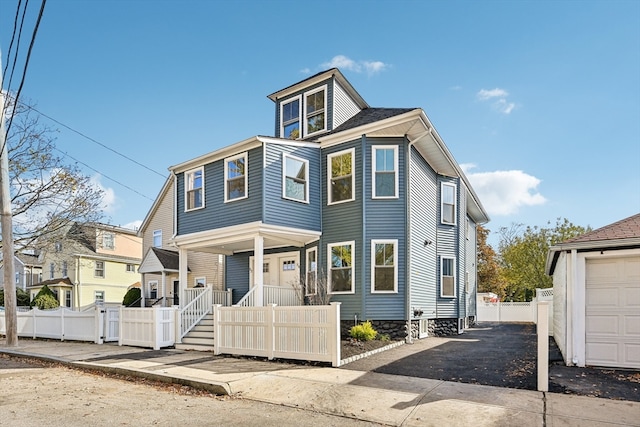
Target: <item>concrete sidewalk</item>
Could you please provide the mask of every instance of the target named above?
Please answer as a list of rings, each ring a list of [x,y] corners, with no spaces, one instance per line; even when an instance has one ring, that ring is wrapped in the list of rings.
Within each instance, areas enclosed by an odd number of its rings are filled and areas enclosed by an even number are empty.
[[[173,350],[152,350],[108,344],[98,345],[86,343],[33,340],[22,338],[18,347],[7,347],[5,340],[0,340],[0,353],[59,362],[73,366],[129,375],[203,388],[219,394],[226,394],[254,400],[358,419],[391,426],[551,426],[640,426],[640,403],[460,383],[352,370],[342,368],[314,367],[249,359],[217,356],[207,353]]]

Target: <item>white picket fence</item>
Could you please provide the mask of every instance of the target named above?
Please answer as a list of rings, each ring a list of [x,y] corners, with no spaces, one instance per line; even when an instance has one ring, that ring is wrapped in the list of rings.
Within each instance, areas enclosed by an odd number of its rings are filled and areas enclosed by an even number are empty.
[[[214,354],[229,354],[265,357],[269,359],[280,358],[328,362],[337,367],[340,363],[340,303],[334,302],[329,305],[319,306],[281,306],[271,305],[260,307],[228,307],[214,306]]]
[[[163,347],[169,347],[175,345],[175,332],[176,316],[177,310],[172,307],[132,308],[121,307],[119,317],[119,345],[124,345],[142,347],[150,347],[157,350]]]
[[[60,308],[48,310],[42,310],[35,308],[28,311],[17,311],[17,333],[19,337],[43,338],[66,340],[89,341],[102,344],[104,326],[102,312],[99,307],[91,311],[80,312],[65,308]],[[6,323],[4,311],[0,315],[0,334],[6,335]]]

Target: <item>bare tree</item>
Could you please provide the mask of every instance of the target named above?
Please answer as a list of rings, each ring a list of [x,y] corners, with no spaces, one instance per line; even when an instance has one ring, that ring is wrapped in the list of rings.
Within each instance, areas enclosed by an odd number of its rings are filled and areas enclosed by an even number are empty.
[[[60,237],[59,233],[66,231],[68,225],[75,222],[83,223],[96,222],[101,218],[104,205],[103,192],[92,180],[89,176],[84,175],[76,163],[68,164],[62,155],[57,154],[54,135],[57,131],[40,122],[40,116],[32,110],[30,105],[19,103],[18,105],[10,104],[9,110],[13,115],[12,125],[7,140],[9,159],[9,171],[15,252],[18,252],[26,248],[32,248],[37,240],[39,248],[52,244]]]
[[[291,283],[299,300],[304,304],[309,305],[329,305],[332,296],[329,292],[327,276],[323,269],[317,272],[309,272],[306,274],[301,274],[298,280]]]

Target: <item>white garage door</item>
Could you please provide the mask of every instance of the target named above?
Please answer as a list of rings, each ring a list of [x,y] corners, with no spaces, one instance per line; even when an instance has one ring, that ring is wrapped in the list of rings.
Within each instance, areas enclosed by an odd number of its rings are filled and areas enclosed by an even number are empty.
[[[633,257],[586,260],[586,365],[634,368],[640,368],[640,256]]]

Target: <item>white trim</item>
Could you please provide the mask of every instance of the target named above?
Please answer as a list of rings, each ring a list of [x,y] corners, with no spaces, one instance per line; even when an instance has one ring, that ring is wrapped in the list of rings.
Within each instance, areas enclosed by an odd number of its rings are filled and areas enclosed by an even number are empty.
[[[440,223],[447,225],[457,225],[457,212],[458,208],[457,197],[457,186],[455,183],[447,182],[441,182],[440,197]],[[453,222],[449,222],[444,220],[444,205],[445,205],[443,196],[444,192],[444,187],[453,187]]]
[[[327,84],[324,85],[304,93],[304,100],[303,114],[304,118],[303,123],[303,133],[305,138],[319,133],[327,131],[327,114],[328,110],[327,103]],[[308,125],[308,121],[309,115],[307,112],[307,98],[319,92],[324,90],[323,97],[323,103],[324,105],[322,111],[323,117],[324,119],[323,128],[317,131],[311,133],[307,133]],[[315,116],[321,114],[316,112],[317,110],[310,116]]]
[[[152,247],[160,248],[162,247],[163,235],[163,230],[161,229],[157,229],[152,231]],[[159,237],[160,241],[160,245],[156,245],[156,237]]]
[[[151,294],[153,286],[154,284],[156,288],[156,294],[155,298],[158,298],[159,292],[159,281],[157,280],[149,280],[148,283],[147,292],[148,290],[148,297],[143,295],[142,298],[147,298],[151,299],[152,298]]]
[[[334,205],[349,202],[355,200],[355,194],[356,190],[355,185],[355,148],[352,148],[344,150],[338,152],[327,154],[327,205]],[[332,201],[331,192],[331,186],[332,179],[331,175],[332,165],[331,159],[335,157],[341,156],[347,154],[347,153],[351,155],[351,198],[349,199],[341,200],[336,202]]]
[[[280,102],[280,118],[279,122],[280,128],[279,136],[285,139],[289,139],[284,134],[283,107],[286,105],[298,100],[298,125],[299,135],[297,139],[301,139],[303,136],[303,125],[302,121],[303,107],[302,108],[303,103],[302,94],[294,97],[290,98],[283,102]],[[290,122],[293,123],[293,121]]]
[[[224,159],[224,201],[225,203],[244,199],[248,198],[248,152],[244,152],[233,156],[228,157]],[[228,171],[229,173],[228,163],[241,158],[244,159],[244,173],[243,177],[244,185],[244,196],[230,199],[228,193]]]
[[[304,291],[306,296],[313,295],[317,295],[318,266],[318,246],[314,246],[309,248],[305,250],[305,287]],[[307,293],[308,279],[309,273],[313,273],[315,281],[314,282],[314,292],[310,293]],[[309,252],[315,252],[315,269],[310,271],[309,268]]]
[[[397,145],[376,145],[372,146],[371,159],[371,164],[372,176],[371,178],[372,186],[371,190],[372,194],[372,199],[399,199],[399,164],[398,155],[399,151]],[[395,178],[394,191],[394,196],[378,196],[376,193],[376,175],[377,169],[376,154],[378,150],[388,150],[391,149],[394,151],[394,174]]]
[[[194,280],[194,285],[192,286],[196,287],[197,286],[199,281],[201,281],[203,285],[203,287],[207,285],[206,280],[206,276],[202,276],[198,277],[195,277]]]
[[[200,165],[200,167],[185,171],[183,176],[184,182],[184,211],[189,212],[205,208],[205,176],[204,167]],[[189,208],[189,204],[188,200],[190,191],[194,191],[190,177],[199,171],[201,172],[201,178],[202,184],[200,188],[201,196],[201,206]]]
[[[355,294],[355,265],[354,261],[356,258],[355,245],[355,241],[347,241],[343,242],[339,242],[331,243],[327,244],[327,279],[328,293],[333,295],[346,294]],[[351,289],[348,291],[341,291],[333,292],[332,289],[331,277],[332,269],[332,264],[331,260],[332,248],[338,246],[347,246],[347,245],[351,246]]]
[[[440,258],[440,298],[457,298],[456,273],[456,258],[452,256],[441,255]],[[445,276],[448,277],[453,277],[453,295],[444,295],[443,292],[444,287],[443,286],[443,276],[444,278],[443,272],[444,260],[449,258],[453,262],[452,266],[452,270],[453,276]]]
[[[398,239],[371,239],[371,277],[370,281],[371,285],[371,294],[391,294],[398,293]],[[375,290],[375,279],[376,259],[375,254],[376,256],[375,248],[376,244],[392,244],[394,249],[393,259],[394,277],[394,286],[393,290]]]
[[[282,197],[285,199],[307,204],[310,202],[309,197],[309,161],[283,152],[282,165]],[[297,161],[302,162],[305,167],[305,175],[304,179],[305,183],[305,191],[304,200],[295,199],[286,195],[286,181],[287,175],[286,171],[287,165],[286,166],[287,158]]]

